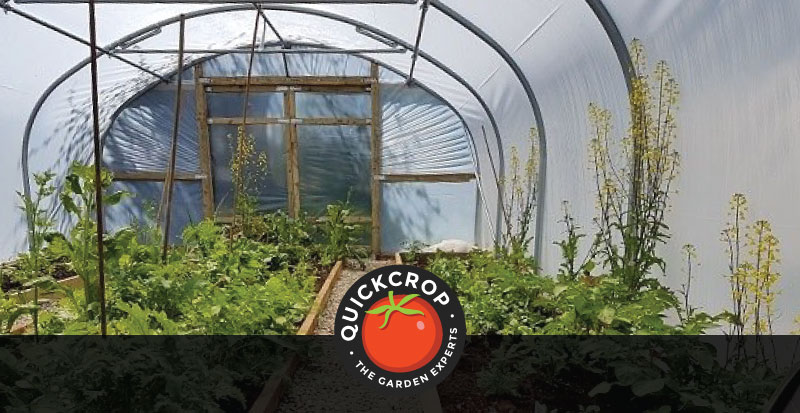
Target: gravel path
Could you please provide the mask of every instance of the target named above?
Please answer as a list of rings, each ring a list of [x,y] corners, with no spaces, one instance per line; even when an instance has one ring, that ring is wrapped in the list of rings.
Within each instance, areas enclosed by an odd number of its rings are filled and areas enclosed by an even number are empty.
[[[423,412],[418,397],[394,398],[381,395],[355,382],[354,378],[342,369],[332,341],[333,337],[320,338],[319,352],[303,360],[294,375],[291,383],[281,399],[278,412],[287,412],[307,411],[316,412],[343,411],[364,412],[409,411]],[[393,264],[393,261],[369,261],[365,271],[351,265],[343,270],[332,290],[315,332],[316,335],[333,335],[336,311],[343,296],[349,287],[367,272],[379,267]]]
[[[394,261],[369,261],[366,266],[366,270],[361,270],[355,265],[348,265],[342,272],[337,282],[333,287],[328,299],[326,307],[322,313],[315,331],[315,335],[333,335],[334,331],[334,323],[337,309],[341,300],[346,292],[361,276],[374,269],[385,266],[394,264]]]

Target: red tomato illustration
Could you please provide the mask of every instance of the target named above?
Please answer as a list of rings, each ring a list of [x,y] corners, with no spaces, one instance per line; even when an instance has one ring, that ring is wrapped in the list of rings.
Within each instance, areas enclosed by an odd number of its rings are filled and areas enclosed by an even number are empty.
[[[438,315],[432,306],[417,294],[394,296],[391,290],[388,296],[376,302],[367,312],[362,325],[362,339],[364,348],[370,360],[383,370],[398,373],[409,372],[422,367],[432,360],[441,346],[443,336],[442,325]]]

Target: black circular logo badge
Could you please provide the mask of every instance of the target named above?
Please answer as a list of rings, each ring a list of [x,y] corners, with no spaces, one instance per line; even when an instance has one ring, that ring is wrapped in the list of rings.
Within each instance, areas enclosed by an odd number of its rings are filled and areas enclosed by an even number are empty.
[[[405,265],[393,265],[371,271],[354,283],[345,294],[338,309],[335,322],[337,348],[343,367],[368,387],[394,394],[412,393],[434,387],[452,372],[463,351],[466,334],[465,319],[462,308],[453,290],[440,279],[424,269]]]

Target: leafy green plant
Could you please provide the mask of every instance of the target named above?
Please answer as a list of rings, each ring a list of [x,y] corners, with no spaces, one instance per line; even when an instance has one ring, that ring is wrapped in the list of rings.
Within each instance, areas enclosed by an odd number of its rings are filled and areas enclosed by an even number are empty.
[[[64,209],[74,217],[76,221],[70,233],[68,238],[59,233],[53,233],[48,236],[51,250],[57,255],[66,257],[72,265],[72,269],[82,280],[85,297],[83,304],[85,312],[92,319],[99,311],[99,294],[97,266],[97,240],[95,216],[95,179],[93,166],[73,163],[70,168],[70,172],[66,179],[65,187],[60,196],[60,201]],[[109,206],[114,205],[120,202],[127,194],[122,191],[103,195],[103,204]],[[101,174],[101,186],[105,192],[114,179],[110,172],[104,170]],[[104,248],[112,252],[117,239],[111,237],[105,240]],[[129,233],[122,233],[126,237],[133,235]]]
[[[758,411],[781,380],[781,374],[771,371],[764,366],[731,365],[719,360],[715,346],[696,338],[658,337],[619,337],[587,338],[566,336],[542,338],[504,338],[491,347],[491,357],[478,374],[478,384],[489,394],[531,397],[531,389],[535,389],[535,397],[545,404],[559,406],[558,411],[617,411],[623,404],[629,411],[704,411],[747,412]]]
[[[722,240],[725,244],[728,257],[728,278],[730,286],[732,321],[730,325],[729,334],[740,336],[744,333],[744,320],[747,304],[746,296],[747,292],[745,274],[742,270],[742,249],[744,241],[744,231],[746,224],[746,216],[748,209],[746,197],[742,194],[737,193],[732,196],[729,206],[728,221],[722,231]]]
[[[28,225],[28,253],[20,256],[19,261],[21,265],[21,275],[24,282],[23,287],[33,289],[33,302],[17,307],[21,309],[30,310],[33,320],[34,334],[38,336],[39,332],[39,290],[46,286],[52,288],[54,280],[46,272],[47,261],[43,252],[46,240],[46,235],[51,232],[53,225],[42,205],[44,201],[55,193],[55,188],[52,183],[54,176],[53,172],[47,171],[39,174],[34,174],[34,180],[36,187],[36,193],[33,197],[17,192],[22,204],[20,208],[25,214]]]
[[[523,256],[527,254],[528,247],[533,238],[531,227],[535,212],[539,166],[538,165],[538,147],[537,143],[538,133],[535,128],[531,128],[529,137],[528,158],[522,166],[517,146],[511,147],[511,156],[510,177],[500,180],[499,186],[503,188],[504,200],[503,205],[504,229],[502,245],[505,250],[515,256]]]
[[[118,302],[116,308],[125,313],[125,316],[115,321],[111,327],[117,334],[136,335],[153,335],[157,334],[174,335],[179,332],[179,328],[178,324],[169,319],[165,313],[161,311],[155,311],[143,309],[136,304],[130,304],[123,302]]]
[[[230,136],[232,157],[230,163],[230,169],[232,174],[233,196],[233,223],[230,229],[231,233],[231,239],[236,232],[240,232],[246,236],[251,235],[253,220],[256,215],[257,209],[255,194],[260,183],[268,172],[268,161],[266,152],[256,150],[254,136],[246,132],[245,127],[242,125],[237,128],[237,134],[235,138]]]
[[[402,257],[404,262],[412,264],[416,263],[423,249],[429,246],[428,244],[417,240],[413,240],[415,241],[404,242],[403,245],[405,252],[402,253]]]
[[[517,260],[509,255],[485,252],[474,252],[463,258],[437,255],[427,268],[439,276],[457,292],[465,312],[468,334],[698,334],[717,323],[719,318],[695,311],[675,325],[666,322],[669,311],[681,311],[681,302],[674,293],[654,280],[644,283],[640,290],[631,291],[623,280],[613,273],[596,276],[583,276],[573,279],[566,277],[555,279],[536,273],[534,263],[530,261],[527,268],[520,268]]]
[[[631,118],[627,134],[621,141],[620,148],[616,148],[611,136],[611,112],[592,104],[589,108],[589,116],[594,136],[590,142],[590,160],[595,176],[595,191],[600,215],[594,220],[599,228],[595,238],[596,252],[604,261],[605,266],[622,277],[630,289],[637,290],[656,266],[665,272],[665,262],[658,256],[656,248],[669,238],[665,215],[670,203],[673,183],[677,176],[680,156],[675,149],[677,125],[676,121],[678,86],[666,63],[662,60],[656,64],[652,77],[648,75],[648,68],[643,46],[635,39],[630,48],[633,61],[630,98]]]
[[[691,317],[696,310],[690,303],[691,290],[693,277],[693,269],[700,264],[697,263],[697,255],[695,246],[691,244],[685,244],[681,249],[685,258],[685,264],[684,271],[686,275],[686,282],[681,285],[680,295],[683,297],[683,311],[679,311],[678,314],[682,320],[686,317]]]
[[[106,412],[110,410],[149,411],[156,412],[191,411],[213,412],[228,411],[244,411],[247,407],[246,391],[258,390],[283,359],[282,347],[267,339],[256,337],[165,337],[136,336],[101,340],[95,337],[67,337],[33,343],[25,339],[10,341],[0,351],[4,376],[0,391],[0,403],[7,412],[57,411]],[[146,331],[130,325],[131,331]],[[138,314],[130,317],[150,317]]]
[[[363,227],[350,222],[349,219],[352,215],[353,211],[348,201],[340,201],[327,206],[325,215],[322,220],[321,226],[321,230],[324,237],[324,243],[321,253],[321,257],[323,265],[331,265],[337,261],[347,258],[358,259],[362,259],[366,257],[366,250],[358,245],[359,237],[364,231]]]
[[[738,193],[732,196],[729,206],[729,219],[722,231],[722,239],[725,244],[729,262],[729,272],[727,276],[730,285],[731,305],[729,334],[735,337],[740,337],[746,334],[760,335],[773,333],[773,323],[775,315],[774,302],[779,292],[776,287],[781,277],[776,267],[779,263],[780,243],[772,231],[771,224],[765,220],[756,220],[753,224],[747,225],[748,206],[746,196]],[[754,355],[742,346],[737,346],[734,350],[737,357],[747,359]],[[763,361],[768,361],[767,352],[760,341],[755,355]],[[733,343],[741,343],[740,339]]]
[[[593,259],[593,249],[590,249],[582,261],[578,261],[579,249],[579,242],[586,235],[579,232],[580,228],[575,222],[574,217],[569,213],[568,203],[564,200],[563,205],[564,214],[561,221],[566,227],[565,232],[566,238],[560,241],[554,243],[560,247],[562,258],[558,273],[559,279],[563,281],[574,281],[580,276],[589,276],[595,265]]]

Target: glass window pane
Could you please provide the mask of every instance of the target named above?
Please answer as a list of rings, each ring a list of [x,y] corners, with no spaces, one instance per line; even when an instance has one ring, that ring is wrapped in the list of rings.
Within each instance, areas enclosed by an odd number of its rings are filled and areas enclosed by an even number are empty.
[[[274,92],[256,93],[251,92],[249,96],[248,117],[269,117],[276,118],[283,117],[284,113],[283,104],[283,94]],[[243,110],[244,93],[207,93],[208,101],[208,113],[209,117],[241,117]]]
[[[288,204],[286,168],[287,159],[283,125],[249,125],[246,130],[255,140],[255,157],[259,154],[266,154],[267,168],[253,166],[244,172],[251,188],[253,186],[258,209],[264,211],[286,209]],[[215,204],[220,215],[228,215],[232,213],[233,195],[231,165],[231,157],[236,144],[237,126],[233,125],[210,125],[210,136],[212,155],[212,167]]]
[[[371,95],[363,93],[340,94],[320,93],[296,93],[296,113],[298,118],[371,118]]]
[[[302,209],[312,214],[323,214],[327,205],[349,198],[357,216],[370,216],[371,206],[370,178],[371,174],[370,159],[370,128],[362,126],[326,126],[298,125],[298,143],[300,203]]]

